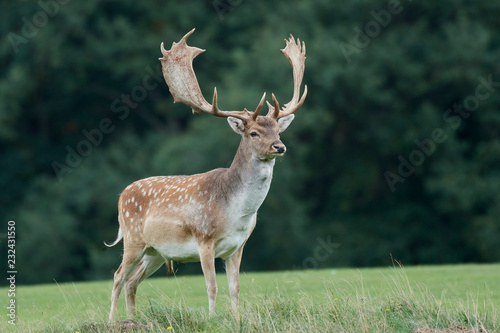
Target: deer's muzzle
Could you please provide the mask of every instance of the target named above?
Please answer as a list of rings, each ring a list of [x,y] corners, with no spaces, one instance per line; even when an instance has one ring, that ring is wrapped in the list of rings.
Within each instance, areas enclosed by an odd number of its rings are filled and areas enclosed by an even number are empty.
[[[278,142],[273,143],[272,148],[279,154],[284,154],[286,151],[286,146],[280,141]]]

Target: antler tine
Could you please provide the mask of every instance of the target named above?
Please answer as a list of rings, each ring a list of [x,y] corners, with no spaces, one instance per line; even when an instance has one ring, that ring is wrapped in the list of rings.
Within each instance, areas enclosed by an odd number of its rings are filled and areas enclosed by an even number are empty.
[[[252,119],[255,120],[256,120],[263,106],[265,99],[266,95],[265,91],[257,107],[253,113],[252,115]]]
[[[249,119],[250,115],[249,111],[245,109],[242,111],[223,111],[219,110],[217,103],[218,96],[216,87],[214,87],[214,92],[212,102],[212,106],[210,111],[205,111],[208,113],[215,116],[224,118],[231,117],[237,118],[245,121]]]
[[[235,117],[244,120],[250,119],[250,114],[247,110],[241,111],[220,111],[217,105],[217,91],[215,87],[214,92],[212,104],[210,104],[206,101],[201,92],[192,64],[194,58],[205,50],[187,45],[187,39],[196,29],[192,29],[177,43],[173,43],[171,49],[166,51],[162,42],[160,47],[163,57],[158,59],[162,62],[162,69],[165,80],[174,99],[174,103],[179,102],[191,106],[193,113],[199,113],[203,112],[211,114],[218,117]]]
[[[304,41],[302,44],[298,38],[296,43],[294,38],[291,34],[288,40],[285,39],[286,44],[285,48],[280,50],[288,60],[292,66],[294,83],[294,90],[292,99],[288,103],[284,104],[283,110],[278,111],[268,103],[269,108],[269,112],[268,114],[278,119],[293,113],[303,104],[307,95],[307,84],[305,87],[303,93],[299,101],[300,92],[300,88],[302,81],[305,68],[305,58],[306,49]]]
[[[216,116],[218,116],[218,112],[221,111],[218,109],[217,100],[218,96],[217,93],[217,89],[218,88],[214,87],[214,92],[212,100],[212,109],[210,113]]]
[[[280,111],[279,104],[273,92],[272,97],[274,106],[273,111],[273,117],[277,119],[279,119],[278,118]]]

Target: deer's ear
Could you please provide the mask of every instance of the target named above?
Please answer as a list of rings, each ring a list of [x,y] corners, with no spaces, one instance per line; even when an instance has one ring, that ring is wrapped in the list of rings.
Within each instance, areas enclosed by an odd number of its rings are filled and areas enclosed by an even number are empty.
[[[280,131],[279,132],[281,133],[285,131],[291,123],[295,117],[294,114],[291,114],[281,118],[277,120],[279,127]]]
[[[243,120],[233,117],[228,117],[227,120],[233,131],[241,135],[245,134],[244,133],[245,128],[245,124]]]

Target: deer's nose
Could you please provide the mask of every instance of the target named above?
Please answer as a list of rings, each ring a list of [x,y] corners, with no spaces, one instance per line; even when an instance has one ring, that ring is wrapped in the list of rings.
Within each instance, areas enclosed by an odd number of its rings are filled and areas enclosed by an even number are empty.
[[[281,154],[286,152],[286,146],[281,142],[274,142],[272,146],[276,151],[276,152]]]

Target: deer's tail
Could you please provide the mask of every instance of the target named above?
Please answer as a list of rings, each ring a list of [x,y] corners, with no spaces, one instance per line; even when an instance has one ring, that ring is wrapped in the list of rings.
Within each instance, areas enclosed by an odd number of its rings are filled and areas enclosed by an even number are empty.
[[[122,240],[123,236],[121,228],[119,228],[117,238],[113,243],[110,243],[104,242],[104,245],[108,247],[112,247],[114,246]]]

